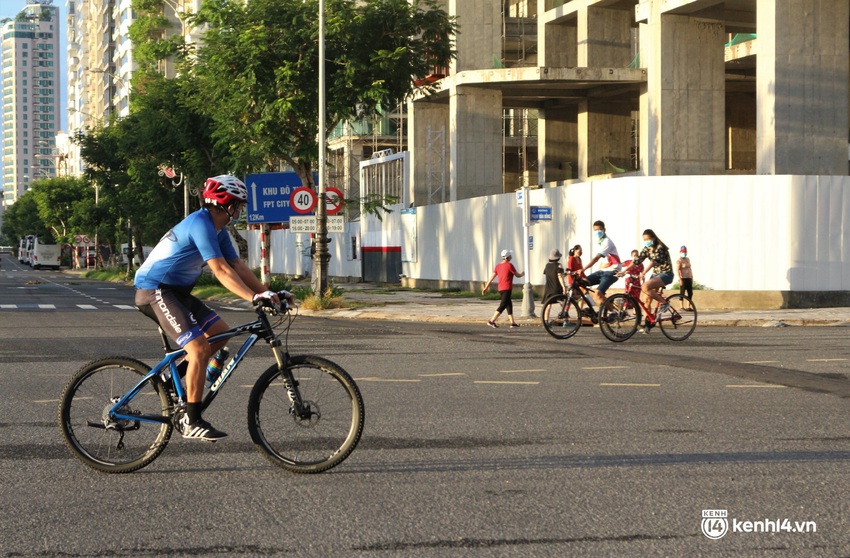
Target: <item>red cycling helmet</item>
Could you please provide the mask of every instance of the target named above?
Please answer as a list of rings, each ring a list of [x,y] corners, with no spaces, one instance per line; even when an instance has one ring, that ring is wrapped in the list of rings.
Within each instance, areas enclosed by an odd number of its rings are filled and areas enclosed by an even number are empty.
[[[229,206],[232,202],[247,202],[247,189],[244,183],[233,175],[220,175],[206,180],[202,196],[203,196],[204,202],[225,207]]]

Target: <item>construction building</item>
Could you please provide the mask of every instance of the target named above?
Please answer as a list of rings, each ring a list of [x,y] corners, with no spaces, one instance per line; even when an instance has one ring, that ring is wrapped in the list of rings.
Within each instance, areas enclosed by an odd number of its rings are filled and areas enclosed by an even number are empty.
[[[628,173],[644,176],[745,174],[848,175],[848,67],[850,6],[846,0],[450,0],[445,4],[450,14],[458,17],[457,56],[435,94],[419,96],[409,104],[408,121],[416,206],[511,191],[525,185],[560,185],[595,177]]]

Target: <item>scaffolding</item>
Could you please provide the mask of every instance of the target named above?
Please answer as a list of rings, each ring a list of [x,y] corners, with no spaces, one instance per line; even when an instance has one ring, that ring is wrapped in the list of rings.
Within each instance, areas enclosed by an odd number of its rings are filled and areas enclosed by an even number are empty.
[[[435,131],[430,125],[428,126],[427,163],[428,204],[441,203],[446,202],[446,153],[445,126]]]
[[[500,58],[494,57],[494,67],[532,67],[537,65],[537,0],[502,0],[502,31],[501,35],[502,49]]]

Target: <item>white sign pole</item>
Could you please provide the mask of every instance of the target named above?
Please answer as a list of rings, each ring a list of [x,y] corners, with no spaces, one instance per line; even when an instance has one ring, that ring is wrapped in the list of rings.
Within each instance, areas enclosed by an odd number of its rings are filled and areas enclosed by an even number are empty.
[[[525,282],[523,285],[523,297],[522,302],[521,317],[526,318],[535,318],[534,305],[532,286],[530,279],[530,248],[529,244],[530,230],[530,210],[531,205],[529,197],[529,187],[525,185],[522,189],[523,203],[522,207],[523,215],[523,254],[525,278]]]

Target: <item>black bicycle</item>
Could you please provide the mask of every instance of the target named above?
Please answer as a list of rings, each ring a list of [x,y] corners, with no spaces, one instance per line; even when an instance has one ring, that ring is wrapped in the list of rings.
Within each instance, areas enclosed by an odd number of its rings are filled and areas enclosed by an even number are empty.
[[[296,473],[318,473],[336,466],[349,456],[359,441],[364,425],[364,404],[357,385],[347,372],[329,360],[315,356],[291,356],[288,352],[288,334],[296,314],[284,304],[283,308],[267,305],[255,307],[258,319],[209,338],[212,343],[243,335],[248,337],[204,395],[202,409],[209,406],[247,353],[260,338],[270,345],[276,362],[261,374],[249,395],[247,419],[251,438],[258,449],[272,464]],[[59,426],[66,445],[75,457],[90,468],[109,473],[128,473],[148,465],[162,453],[185,411],[186,393],[178,366],[185,358],[185,350],[172,350],[165,333],[159,328],[166,357],[153,367],[129,356],[107,357],[87,364],[74,374],[63,390],[58,411]],[[273,325],[270,315],[278,317]]]
[[[552,336],[558,339],[568,339],[576,334],[585,320],[590,321],[594,325],[598,324],[603,334],[608,340],[617,341],[615,334],[600,317],[600,313],[604,313],[604,307],[599,313],[592,305],[588,294],[593,291],[586,279],[574,274],[572,283],[566,294],[556,295],[551,297],[545,301],[542,316],[542,323],[547,332]]]

